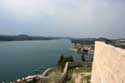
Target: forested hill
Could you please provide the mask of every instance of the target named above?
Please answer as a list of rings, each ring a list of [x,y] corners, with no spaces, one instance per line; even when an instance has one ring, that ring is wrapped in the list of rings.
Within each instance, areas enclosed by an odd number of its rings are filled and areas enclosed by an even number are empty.
[[[0,35],[0,41],[18,41],[31,40],[48,40],[57,39],[61,39],[58,37],[45,37],[39,36],[35,36],[21,35],[14,36],[4,35]]]
[[[86,43],[84,42],[90,43],[94,43],[95,39],[96,38],[78,38],[64,37],[49,37],[39,36],[35,36],[21,35],[17,35],[13,36],[7,35],[0,35],[0,41],[19,41],[32,40],[48,40],[61,39],[67,39],[71,40],[72,43]]]
[[[85,44],[94,44],[96,40],[96,38],[79,38],[75,39],[71,39],[72,43],[78,44],[76,43]]]

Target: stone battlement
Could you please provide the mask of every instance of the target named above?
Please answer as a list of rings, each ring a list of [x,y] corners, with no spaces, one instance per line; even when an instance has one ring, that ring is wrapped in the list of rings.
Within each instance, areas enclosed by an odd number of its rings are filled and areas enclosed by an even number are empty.
[[[91,83],[125,83],[125,49],[124,49],[117,47],[114,46],[110,44],[104,43],[106,42],[97,41],[96,40],[95,45],[94,59],[92,71],[92,76]]]

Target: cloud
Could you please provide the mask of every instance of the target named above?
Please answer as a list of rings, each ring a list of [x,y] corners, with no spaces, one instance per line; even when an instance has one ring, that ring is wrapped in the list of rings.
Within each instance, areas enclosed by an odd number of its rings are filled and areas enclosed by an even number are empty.
[[[50,16],[55,14],[59,12],[61,11],[59,10],[68,10],[65,8],[70,8],[76,5],[76,3],[74,1],[78,2],[75,0],[70,0],[72,1],[68,0],[69,1],[65,0],[59,0],[61,1],[57,0],[2,0],[1,2],[0,0],[1,4],[3,4],[5,10],[6,10],[11,14],[18,17],[26,16],[24,17],[29,16],[39,16],[37,15],[41,16],[48,15]]]
[[[18,18],[26,18],[34,16],[43,16],[50,15],[50,17],[53,13],[53,8],[51,6],[50,2],[47,0],[6,0],[2,1],[4,7],[4,11],[5,9],[10,15],[15,16]]]
[[[17,19],[14,21],[24,23],[25,26],[21,25],[29,30],[26,31],[33,32],[33,34],[37,34],[35,33],[41,34],[41,29],[44,33],[47,32],[49,31],[47,30],[51,30],[50,32],[53,34],[61,35],[74,36],[99,36],[112,36],[116,33],[120,33],[113,36],[123,36],[123,31],[125,24],[125,9],[124,11],[125,5],[125,1],[123,0],[1,0],[0,3],[0,8],[2,13],[0,13],[1,17],[3,16],[1,15],[6,15],[6,17],[4,18],[11,19]],[[14,24],[13,25],[9,24],[12,28]],[[30,31],[29,28],[30,27],[32,28]],[[17,29],[15,32],[18,31]],[[1,19],[0,19],[1,21],[3,20]],[[16,25],[17,27],[19,26],[17,25]]]

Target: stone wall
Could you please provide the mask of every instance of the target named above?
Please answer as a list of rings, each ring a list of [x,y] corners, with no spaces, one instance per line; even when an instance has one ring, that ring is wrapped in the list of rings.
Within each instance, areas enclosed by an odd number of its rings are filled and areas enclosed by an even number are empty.
[[[100,41],[96,41],[95,44],[94,62],[93,63],[92,74],[91,83],[125,83],[125,49],[123,49],[112,46]]]
[[[33,75],[25,77],[26,78],[19,79],[15,82],[12,83],[32,83],[33,82],[33,78],[34,79],[40,82],[41,83],[48,83],[48,76],[47,76],[49,72],[53,70],[53,68],[49,68],[45,70],[42,74],[43,75]],[[11,83],[11,82],[10,81],[10,83]]]
[[[69,77],[69,72],[70,74],[69,70],[70,68],[84,65],[89,66],[91,66],[91,62],[85,62],[79,61],[76,61],[72,62],[66,62],[62,75],[61,79],[60,79],[59,83],[65,83]]]

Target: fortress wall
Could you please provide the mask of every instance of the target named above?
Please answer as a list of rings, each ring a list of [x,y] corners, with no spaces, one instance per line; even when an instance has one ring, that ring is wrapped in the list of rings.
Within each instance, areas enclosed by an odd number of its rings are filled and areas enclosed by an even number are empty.
[[[96,41],[95,45],[94,60],[93,64],[92,73],[91,83],[125,83],[125,49],[118,48],[104,43],[105,42],[97,41]]]

